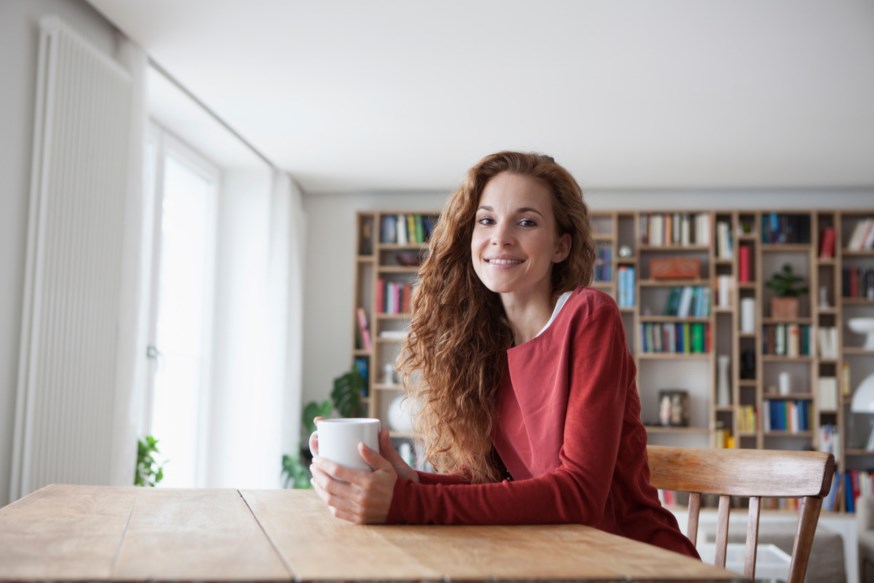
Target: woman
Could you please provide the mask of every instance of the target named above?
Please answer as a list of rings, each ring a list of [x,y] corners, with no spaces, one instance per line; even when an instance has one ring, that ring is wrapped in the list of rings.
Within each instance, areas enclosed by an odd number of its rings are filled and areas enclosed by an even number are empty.
[[[316,457],[312,468],[314,489],[337,517],[360,523],[579,523],[697,557],[694,546],[680,533],[674,516],[660,506],[655,489],[649,483],[645,430],[641,423],[635,373],[617,306],[610,296],[585,286],[591,280],[595,255],[587,212],[579,186],[569,173],[549,156],[501,151],[480,161],[448,202],[430,240],[428,256],[420,270],[409,334],[400,366],[408,393],[421,407],[416,423],[429,460],[442,474],[415,472],[401,460],[383,431],[379,453],[360,445],[361,456],[375,469],[372,473],[352,470]]]

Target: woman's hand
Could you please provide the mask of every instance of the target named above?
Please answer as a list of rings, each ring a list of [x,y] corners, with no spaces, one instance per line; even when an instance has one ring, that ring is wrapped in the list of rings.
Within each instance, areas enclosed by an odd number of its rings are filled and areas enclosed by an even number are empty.
[[[419,479],[418,473],[412,468],[407,463],[400,455],[392,444],[388,430],[382,429],[379,433],[380,455],[390,462],[399,478],[418,483]]]
[[[388,430],[382,429],[379,433],[380,455],[389,461],[392,465],[398,477],[404,479],[418,483],[419,479],[418,473],[403,460],[391,442]],[[314,458],[318,456],[318,431],[311,433],[309,440],[309,449]],[[314,417],[314,423],[320,421],[324,417]]]
[[[313,477],[311,481],[316,492],[328,506],[334,516],[359,524],[371,523],[384,523],[388,515],[395,483],[399,478],[419,482],[418,474],[400,456],[392,444],[388,430],[381,430],[379,434],[380,450],[381,455],[363,444],[359,444],[359,453],[364,461],[373,468],[372,472],[363,471],[345,467],[328,460],[318,457],[318,437],[316,432],[311,435],[309,443],[314,456],[311,472]]]
[[[359,453],[366,463],[373,468],[372,472],[353,469],[316,456],[311,467],[312,483],[315,491],[327,505],[334,516],[358,524],[378,524],[386,521],[391,503],[394,486],[399,476],[391,462],[363,444],[358,444]]]

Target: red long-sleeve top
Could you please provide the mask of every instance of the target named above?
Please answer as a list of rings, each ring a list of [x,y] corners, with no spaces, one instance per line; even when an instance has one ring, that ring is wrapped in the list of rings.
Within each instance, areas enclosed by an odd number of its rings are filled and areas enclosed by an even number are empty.
[[[640,403],[635,382],[635,366],[628,349],[619,310],[611,297],[592,288],[577,288],[553,321],[538,337],[508,350],[493,444],[513,479],[495,483],[469,484],[461,476],[419,473],[420,483],[399,479],[396,483],[387,522],[394,523],[445,524],[522,524],[581,523],[698,558],[695,548],[680,531],[673,515],[661,506],[655,488],[650,485],[646,449],[646,433],[640,419]]]

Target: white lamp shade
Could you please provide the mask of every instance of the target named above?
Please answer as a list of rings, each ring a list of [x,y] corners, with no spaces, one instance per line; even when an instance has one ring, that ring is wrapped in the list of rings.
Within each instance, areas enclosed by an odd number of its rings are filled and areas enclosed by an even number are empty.
[[[868,376],[859,384],[854,393],[851,404],[851,411],[855,413],[874,413],[874,372]]]

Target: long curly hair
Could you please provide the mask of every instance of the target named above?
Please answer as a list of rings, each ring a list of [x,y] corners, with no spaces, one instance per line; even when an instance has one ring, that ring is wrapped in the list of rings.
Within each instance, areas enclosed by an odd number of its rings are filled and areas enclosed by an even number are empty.
[[[553,265],[551,277],[553,300],[563,293],[591,282],[595,257],[587,207],[583,201],[581,188],[569,172],[546,155],[505,151],[487,156],[469,170],[463,183],[450,197],[438,220],[431,237],[427,255],[419,270],[409,333],[398,362],[408,397],[417,404],[416,431],[424,443],[426,457],[438,471],[463,473],[473,482],[495,481],[500,475],[492,450],[491,437],[497,412],[497,395],[506,361],[506,350],[513,345],[513,336],[499,296],[485,287],[474,271],[470,247],[476,212],[483,189],[492,178],[504,172],[528,176],[541,181],[551,189],[558,235],[571,234],[571,248],[566,260]]]

